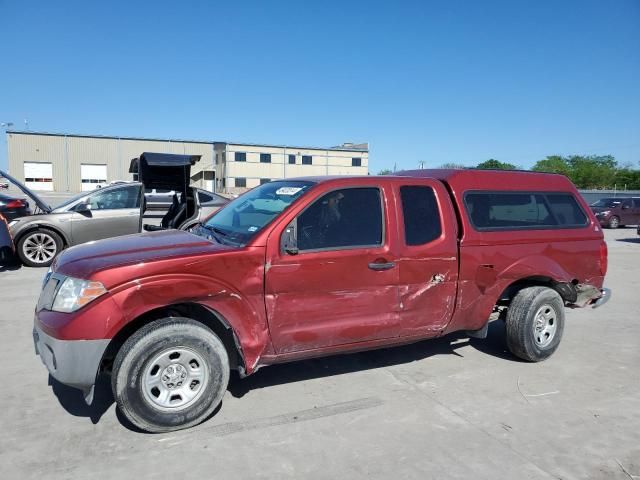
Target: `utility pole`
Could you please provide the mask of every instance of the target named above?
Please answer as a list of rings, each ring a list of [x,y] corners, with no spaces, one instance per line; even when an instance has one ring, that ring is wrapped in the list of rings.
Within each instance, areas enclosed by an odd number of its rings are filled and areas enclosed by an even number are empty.
[[[4,133],[3,139],[6,138],[6,131],[12,128],[14,124],[13,122],[2,122],[0,125],[4,130],[5,135]],[[8,166],[9,161],[8,156],[8,141],[7,144],[6,149],[3,150],[7,152],[7,170],[9,170],[9,164]],[[1,160],[2,156],[0,156]]]
[[[419,161],[418,164],[419,162],[420,169],[424,169],[424,166],[426,162],[424,161]]]

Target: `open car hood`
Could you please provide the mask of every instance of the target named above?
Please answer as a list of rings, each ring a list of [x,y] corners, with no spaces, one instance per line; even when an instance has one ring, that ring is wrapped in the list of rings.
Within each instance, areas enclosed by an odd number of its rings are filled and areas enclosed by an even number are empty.
[[[200,160],[201,155],[186,155],[144,152],[140,157],[132,159],[130,164],[129,173],[138,174],[138,180],[144,185],[145,189],[158,189],[179,191],[184,192],[189,185],[191,180],[190,171],[190,167]]]
[[[6,178],[9,182],[15,186],[31,199],[35,203],[37,207],[45,213],[50,213],[53,209],[46,203],[31,190],[24,185],[6,172],[0,170],[0,177]]]

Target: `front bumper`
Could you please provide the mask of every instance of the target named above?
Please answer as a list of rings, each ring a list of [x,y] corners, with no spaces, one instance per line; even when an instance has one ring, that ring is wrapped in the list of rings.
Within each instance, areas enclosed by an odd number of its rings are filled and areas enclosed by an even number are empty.
[[[39,356],[53,378],[66,385],[83,390],[86,400],[91,401],[93,389],[101,360],[110,340],[106,339],[92,340],[63,340],[57,339],[43,332],[36,322],[33,331],[33,335],[36,353]]]
[[[603,305],[609,301],[610,299],[612,294],[611,290],[607,288],[603,288],[602,290],[601,288],[601,296],[598,298],[592,303],[591,304],[592,308],[597,308]]]

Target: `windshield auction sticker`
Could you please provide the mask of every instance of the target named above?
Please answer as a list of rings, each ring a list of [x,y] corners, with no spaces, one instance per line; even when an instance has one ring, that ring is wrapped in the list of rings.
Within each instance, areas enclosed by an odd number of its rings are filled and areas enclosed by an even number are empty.
[[[289,196],[294,195],[301,191],[303,187],[281,187],[274,193],[277,195],[282,195]]]

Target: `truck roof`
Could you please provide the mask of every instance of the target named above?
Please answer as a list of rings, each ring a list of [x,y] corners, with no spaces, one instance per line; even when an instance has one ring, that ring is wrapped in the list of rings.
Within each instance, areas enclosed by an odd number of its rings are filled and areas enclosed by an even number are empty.
[[[573,191],[575,188],[569,179],[563,175],[551,173],[545,173],[522,170],[463,169],[420,169],[418,170],[408,170],[396,172],[392,175],[386,175],[381,177],[369,176],[316,176],[289,178],[285,180],[293,180],[310,181],[316,183],[322,183],[336,180],[357,179],[364,181],[373,179],[401,177],[416,177],[436,179],[450,186],[452,192],[461,192],[472,189],[479,190],[562,191]]]
[[[455,191],[462,191],[470,189],[501,190],[518,190],[559,191],[574,190],[574,186],[568,178],[563,175],[552,173],[545,173],[522,170],[463,169],[421,169],[396,172],[394,176],[424,177],[437,179],[447,184]]]

